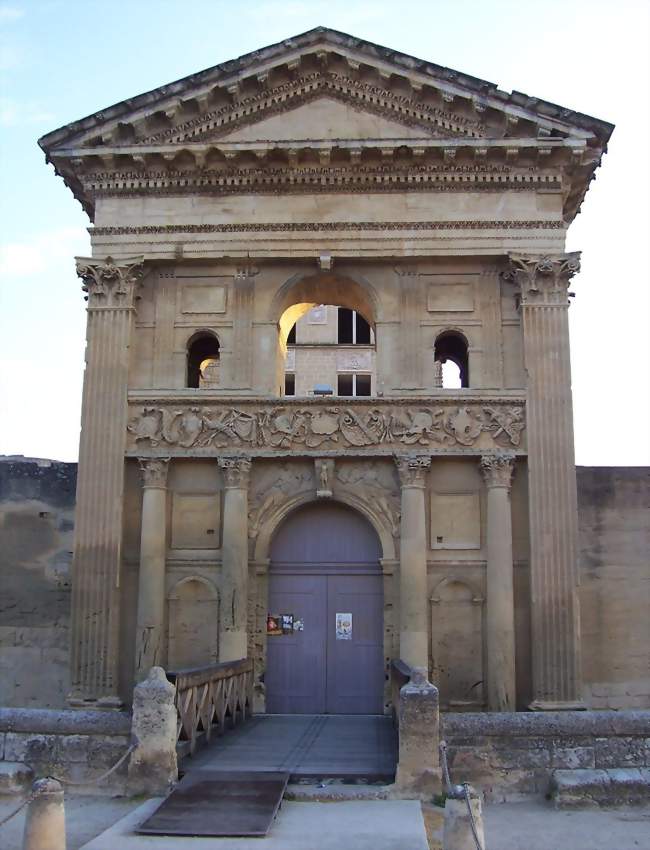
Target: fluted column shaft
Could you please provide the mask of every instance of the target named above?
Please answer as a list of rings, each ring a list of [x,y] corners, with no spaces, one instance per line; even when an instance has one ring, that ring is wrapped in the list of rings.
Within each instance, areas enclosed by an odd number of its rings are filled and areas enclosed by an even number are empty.
[[[400,658],[412,667],[428,676],[429,637],[428,630],[427,545],[425,505],[425,478],[431,459],[427,456],[408,455],[396,458],[401,487],[400,574]]]
[[[169,459],[141,459],[140,464],[143,475],[143,492],[136,631],[135,674],[136,683],[145,679],[153,666],[165,666],[166,659],[164,632],[166,544],[166,484]]]
[[[487,702],[489,711],[514,711],[516,707],[515,662],[515,636],[512,529],[510,495],[511,480],[514,466],[514,454],[503,452],[482,457],[480,465],[487,488],[487,585],[486,600],[487,686]]]
[[[76,504],[74,557],[72,569],[71,668],[72,689],[68,699],[72,705],[96,704],[107,707],[119,706],[121,702],[118,692],[119,587],[121,556],[125,439],[126,435],[129,349],[133,326],[135,290],[143,274],[142,257],[115,262],[109,257],[104,261],[77,257],[77,272],[83,281],[88,298],[87,337]]]
[[[549,257],[511,256],[515,278],[520,284],[525,363],[528,376],[527,416],[530,531],[531,625],[533,692],[532,709],[571,709],[581,705],[581,675],[577,553],[578,549],[578,527],[568,317],[568,286],[570,279],[579,269],[579,253]]]
[[[248,489],[251,461],[244,458],[219,458],[219,464],[223,471],[225,482],[222,552],[222,571],[220,609],[219,661],[230,661],[248,657],[247,617],[248,613]]]

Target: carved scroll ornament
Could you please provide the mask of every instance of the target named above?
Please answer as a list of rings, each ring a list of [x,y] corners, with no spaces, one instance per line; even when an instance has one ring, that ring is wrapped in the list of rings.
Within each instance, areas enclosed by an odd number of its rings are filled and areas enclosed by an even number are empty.
[[[144,256],[127,258],[118,262],[109,256],[104,260],[80,257],[75,258],[77,274],[83,281],[82,288],[88,295],[89,306],[129,307],[133,305],[135,289],[141,280],[144,272],[143,262]]]
[[[184,449],[216,449],[245,448],[251,450],[301,450],[363,448],[403,449],[410,446],[423,446],[436,448],[474,447],[483,435],[489,436],[488,446],[519,447],[525,425],[523,403],[485,405],[476,403],[460,406],[395,406],[388,404],[373,406],[340,405],[309,406],[270,405],[266,407],[213,405],[177,407],[142,406],[127,424],[133,449],[168,447]]]
[[[506,276],[519,284],[521,293],[521,302],[523,306],[532,306],[538,304],[555,304],[564,305],[568,303],[567,290],[571,278],[580,271],[580,251],[560,255],[544,256],[510,254],[511,267]]]

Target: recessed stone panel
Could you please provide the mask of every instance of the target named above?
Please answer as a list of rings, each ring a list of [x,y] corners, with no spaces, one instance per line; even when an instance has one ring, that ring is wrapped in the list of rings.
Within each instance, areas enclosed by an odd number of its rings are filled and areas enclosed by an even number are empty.
[[[220,525],[221,503],[220,494],[192,494],[174,493],[172,501],[172,533],[171,546],[175,549],[214,549],[220,547]]]
[[[426,275],[424,279],[428,282],[427,297],[427,308],[429,312],[473,312],[475,307],[474,300],[474,287],[477,275],[471,274],[457,274],[455,275]]]
[[[182,288],[181,295],[181,313],[186,314],[226,313],[227,291],[226,287],[221,285],[202,284],[200,285],[186,285]]]
[[[435,493],[431,493],[431,549],[481,549],[480,521],[480,505],[478,493]]]

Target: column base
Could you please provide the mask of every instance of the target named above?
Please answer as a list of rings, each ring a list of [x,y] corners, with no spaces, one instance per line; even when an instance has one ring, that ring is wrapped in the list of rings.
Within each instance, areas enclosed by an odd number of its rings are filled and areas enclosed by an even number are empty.
[[[528,705],[529,711],[584,711],[588,709],[583,700],[569,701],[559,701],[535,700]]]

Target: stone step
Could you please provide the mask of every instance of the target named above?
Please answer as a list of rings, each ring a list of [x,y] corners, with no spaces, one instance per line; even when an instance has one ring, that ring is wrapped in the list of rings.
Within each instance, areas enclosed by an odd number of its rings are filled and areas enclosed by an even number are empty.
[[[609,806],[626,805],[641,805],[650,803],[650,768],[624,768],[620,769],[596,769],[558,770],[554,771],[551,780],[551,796],[557,808]]]
[[[32,769],[26,764],[20,762],[4,761],[0,761],[0,795],[9,795],[20,794],[28,790],[31,786],[34,776]]]

